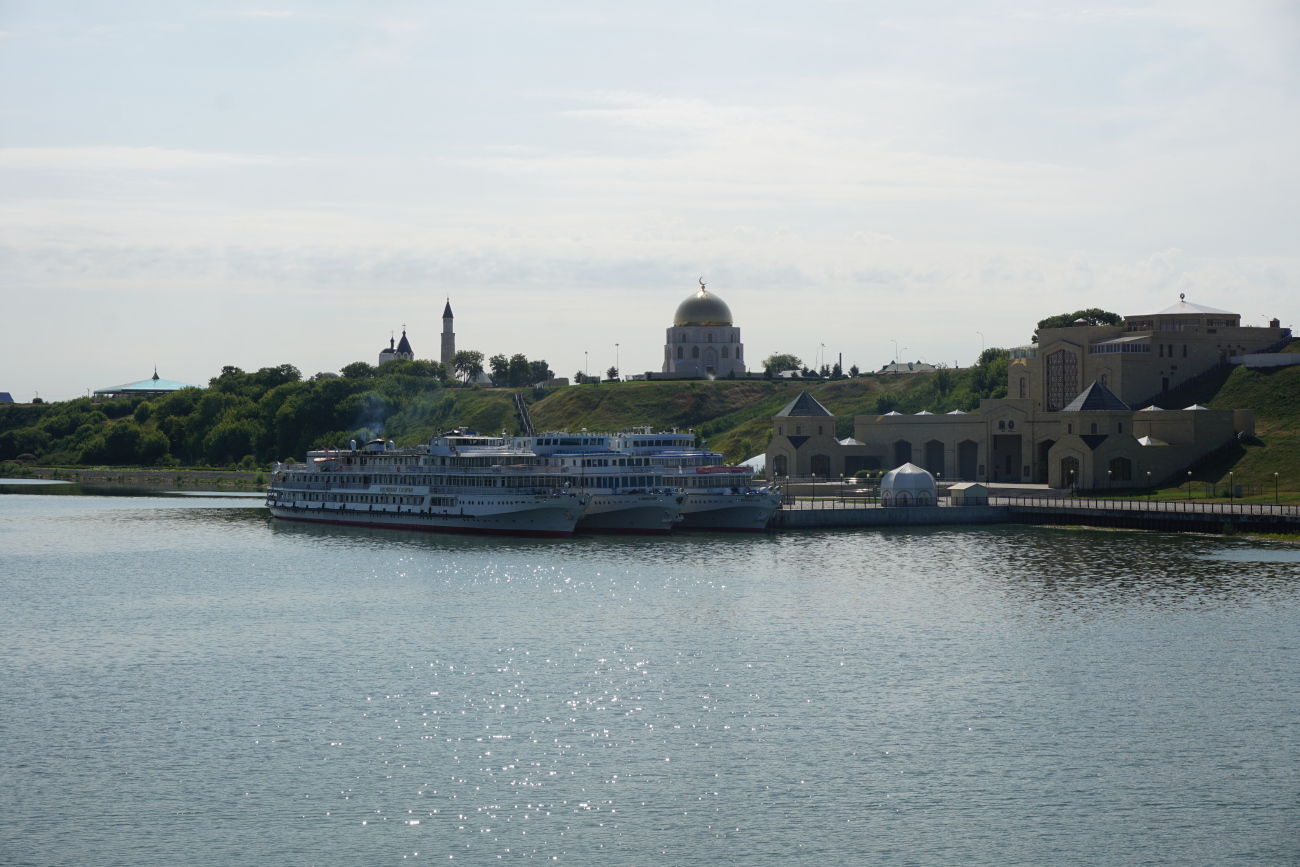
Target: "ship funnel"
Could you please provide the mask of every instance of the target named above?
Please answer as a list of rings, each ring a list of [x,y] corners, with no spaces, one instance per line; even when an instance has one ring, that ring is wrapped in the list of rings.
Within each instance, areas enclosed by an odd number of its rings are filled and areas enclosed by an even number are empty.
[[[356,451],[357,446],[356,439],[352,439],[350,442],[350,451]]]

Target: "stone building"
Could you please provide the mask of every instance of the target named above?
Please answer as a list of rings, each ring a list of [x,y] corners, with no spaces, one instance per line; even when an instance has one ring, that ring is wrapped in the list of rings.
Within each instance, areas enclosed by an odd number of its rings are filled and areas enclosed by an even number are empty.
[[[1240,355],[1265,350],[1289,342],[1292,334],[1275,320],[1267,327],[1242,327],[1239,315],[1182,302],[1158,313],[1126,317],[1124,326],[1079,325],[1042,331],[1038,347],[1022,347],[1008,365],[1008,398],[981,401],[978,413],[889,414],[855,417],[853,439],[840,442],[834,438],[834,416],[805,392],[773,418],[773,434],[765,456],[773,475],[839,477],[862,469],[889,470],[910,462],[942,479],[1095,488],[1139,486],[1168,481],[1240,436],[1254,435],[1254,418],[1251,410],[1209,410],[1203,407],[1159,408],[1167,393]],[[819,423],[831,436],[810,433]]]
[[[1093,380],[1102,383],[1128,405],[1142,407],[1233,357],[1269,350],[1290,334],[1276,319],[1267,326],[1242,326],[1240,314],[1188,302],[1181,295],[1179,302],[1154,313],[1125,316],[1122,326],[1073,325],[1040,332],[1038,345],[1013,348],[1008,374],[1008,398],[1032,400],[1034,408],[1054,412],[1062,409]]]
[[[442,318],[443,326],[441,337],[441,348],[440,359],[441,363],[448,372],[453,371],[453,360],[456,352],[455,343],[455,334],[453,328],[453,316],[448,297]]]
[[[382,350],[379,355],[378,364],[382,365],[395,360],[414,360],[414,352],[407,338],[405,330],[403,330],[403,338],[394,346],[393,338],[390,338],[390,346]]]
[[[668,328],[662,373],[680,377],[723,378],[734,372],[737,377],[746,373],[740,329],[734,325],[731,310],[722,299],[706,290],[701,283],[701,288],[681,303],[676,309],[672,327]]]

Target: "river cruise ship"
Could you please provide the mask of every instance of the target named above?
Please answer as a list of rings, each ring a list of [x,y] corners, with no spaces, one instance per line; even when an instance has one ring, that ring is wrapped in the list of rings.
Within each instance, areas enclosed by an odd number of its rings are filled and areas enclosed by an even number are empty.
[[[655,534],[667,534],[678,520],[686,499],[685,493],[665,481],[662,469],[647,458],[635,457],[608,449],[610,437],[606,434],[553,432],[509,438],[511,448],[536,454],[544,465],[558,468],[571,489],[584,491],[591,495],[591,501],[578,524],[579,531]]]
[[[589,493],[566,486],[567,475],[561,468],[543,465],[535,454],[510,448],[503,438],[455,435],[433,437],[428,446],[401,449],[377,439],[358,449],[354,441],[348,449],[309,452],[306,464],[276,464],[268,487],[266,504],[274,517],[287,520],[437,532],[556,537],[569,537],[593,498]]]
[[[693,433],[665,432],[656,433],[646,428],[636,432],[619,434],[609,437],[609,449],[623,453],[661,468],[664,483],[682,489],[686,495],[677,527],[683,529],[731,530],[759,532],[765,529],[769,520],[780,504],[780,489],[754,485],[753,468],[746,466],[726,466],[723,455],[694,448]]]

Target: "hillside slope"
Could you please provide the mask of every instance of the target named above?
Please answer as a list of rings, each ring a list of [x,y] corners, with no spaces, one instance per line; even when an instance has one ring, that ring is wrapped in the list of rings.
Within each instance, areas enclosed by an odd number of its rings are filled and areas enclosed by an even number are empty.
[[[1232,471],[1235,482],[1261,484],[1271,490],[1277,472],[1279,489],[1286,491],[1300,491],[1300,366],[1255,370],[1233,365],[1188,388],[1177,391],[1158,403],[1163,408],[1178,408],[1198,404],[1214,409],[1253,409],[1256,421],[1256,439],[1237,446],[1196,474],[1197,481],[1226,482],[1228,473]],[[1292,342],[1285,351],[1300,352],[1300,340]]]

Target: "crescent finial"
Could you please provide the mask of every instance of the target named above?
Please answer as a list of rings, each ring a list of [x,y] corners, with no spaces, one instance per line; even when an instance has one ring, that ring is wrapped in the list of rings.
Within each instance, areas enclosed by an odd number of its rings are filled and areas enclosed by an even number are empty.
[[[705,287],[705,282],[702,277],[699,280],[699,281],[702,291]]]

